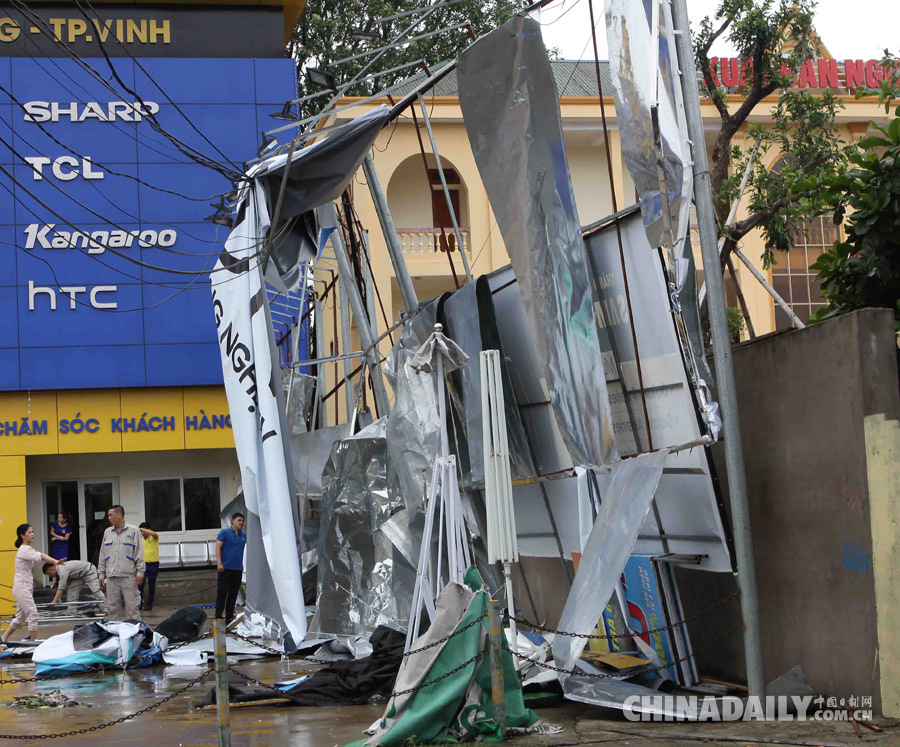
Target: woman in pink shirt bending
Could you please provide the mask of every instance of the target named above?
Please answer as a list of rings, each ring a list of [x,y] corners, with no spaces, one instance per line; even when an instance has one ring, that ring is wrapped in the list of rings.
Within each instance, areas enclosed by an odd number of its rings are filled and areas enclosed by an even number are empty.
[[[33,597],[33,589],[34,583],[32,570],[35,565],[43,562],[53,565],[63,564],[65,560],[57,560],[41,553],[32,547],[36,535],[31,525],[23,524],[17,527],[15,546],[18,550],[15,560],[15,572],[12,592],[17,605],[17,611],[7,630],[0,637],[0,644],[5,645],[12,633],[26,623],[31,638],[36,637],[38,622],[38,612]]]

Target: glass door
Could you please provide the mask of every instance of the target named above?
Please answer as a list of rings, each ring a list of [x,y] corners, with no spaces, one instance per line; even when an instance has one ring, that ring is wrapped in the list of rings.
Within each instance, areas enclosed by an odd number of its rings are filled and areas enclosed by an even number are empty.
[[[107,518],[108,509],[118,502],[118,486],[116,478],[84,480],[78,482],[79,502],[82,508],[82,514],[85,518],[81,528],[81,546],[83,557],[96,566],[99,560],[99,552],[104,531],[110,525]]]
[[[41,549],[52,555],[53,547],[50,531],[51,525],[58,520],[60,514],[64,515],[68,523],[72,528],[73,534],[68,544],[68,550],[66,555],[67,559],[81,559],[81,544],[79,540],[82,514],[80,508],[78,485],[77,481],[57,481],[43,483],[46,522],[43,531],[45,540]],[[37,532],[39,538],[41,533]]]

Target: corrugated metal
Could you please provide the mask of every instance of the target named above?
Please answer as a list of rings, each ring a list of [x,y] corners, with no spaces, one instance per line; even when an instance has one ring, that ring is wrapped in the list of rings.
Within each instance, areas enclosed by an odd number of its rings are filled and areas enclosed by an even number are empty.
[[[597,93],[596,73],[593,61],[553,60],[551,62],[558,91],[561,97],[596,97]],[[458,89],[455,69],[439,82],[429,94],[440,96],[458,96]],[[406,85],[401,87],[393,94],[395,98],[399,98],[414,90],[416,85],[425,79],[426,75],[422,72],[411,78]],[[612,86],[609,75],[609,67],[607,61],[600,61],[601,79],[605,95],[612,95]]]

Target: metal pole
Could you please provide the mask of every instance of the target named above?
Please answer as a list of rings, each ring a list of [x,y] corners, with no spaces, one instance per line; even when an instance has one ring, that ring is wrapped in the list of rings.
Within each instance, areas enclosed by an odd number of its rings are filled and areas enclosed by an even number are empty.
[[[502,654],[502,641],[503,633],[499,603],[497,600],[489,600],[487,605],[488,619],[488,637],[491,677],[491,694],[494,713],[494,721],[504,730],[506,721],[504,693],[505,689]]]
[[[418,300],[405,260],[388,205],[386,197],[377,174],[372,156],[368,153],[363,163],[363,169],[379,220],[397,280],[400,292],[407,310],[413,313],[418,307]]]
[[[361,345],[365,351],[365,355],[370,371],[374,395],[379,416],[386,415],[390,409],[381,369],[378,358],[378,352],[375,342],[375,335],[369,323],[368,318],[344,242],[334,205],[330,203],[319,209],[326,220],[326,224],[339,226],[331,235],[331,238],[340,277],[344,280],[347,297],[356,323]]]
[[[682,77],[685,111],[690,138],[693,143],[695,198],[704,266],[709,269],[707,273],[709,316],[719,401],[722,410],[725,454],[741,596],[747,676],[750,695],[765,696],[765,688],[756,575],[736,389],[727,321],[723,281],[719,266],[715,218],[699,96],[686,0],[673,0],[672,7],[677,49]]]
[[[418,98],[437,169],[456,238],[466,277],[466,282],[471,282],[472,276],[466,254],[466,248],[463,242],[456,214],[452,204],[451,198],[430,121],[429,115],[423,98],[420,92]]]
[[[342,339],[341,353],[345,355],[352,351],[348,299],[344,284],[339,278],[339,286],[341,302],[340,307],[341,341]],[[353,363],[351,357],[345,357],[343,362],[346,415],[346,422],[351,422],[351,414],[355,407],[352,382]]]
[[[215,618],[213,622],[214,650],[216,682],[216,703],[218,742],[219,747],[231,747],[230,710],[227,668],[228,669],[225,630],[225,619]]]
[[[744,264],[779,306],[789,317],[796,328],[802,329],[806,326],[796,315],[780,294],[773,288],[759,271],[741,251],[735,246],[732,251]]]
[[[327,389],[326,372],[323,362],[318,362],[316,366],[317,388],[317,399],[319,403],[319,427],[327,427],[327,408],[323,398]],[[321,301],[317,296],[314,300],[314,305],[316,340],[316,344],[317,350],[320,354],[324,352],[324,316]]]

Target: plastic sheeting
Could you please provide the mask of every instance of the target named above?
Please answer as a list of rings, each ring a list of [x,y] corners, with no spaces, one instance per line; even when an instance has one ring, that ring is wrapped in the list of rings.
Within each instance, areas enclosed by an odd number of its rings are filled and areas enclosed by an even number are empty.
[[[628,0],[609,0],[605,9],[611,78],[621,138],[622,155],[638,193],[647,237],[654,248],[664,245],[674,248],[678,244],[679,255],[688,228],[692,182],[691,158],[686,135],[677,58],[668,3],[655,0],[639,3]],[[663,210],[663,189],[668,203],[668,221]]]
[[[489,282],[485,276],[454,291],[441,307],[441,317],[449,334],[469,356],[468,362],[449,377],[449,392],[454,415],[464,438],[458,438],[453,443],[460,461],[463,483],[467,487],[484,485],[484,466],[483,462],[480,364],[480,353],[484,350],[500,349],[507,432],[509,441],[510,465],[513,480],[533,477],[535,473],[524,428],[518,409],[508,366],[501,343]]]
[[[166,638],[154,632],[143,622],[97,621],[48,638],[34,649],[31,659],[36,666],[36,674],[41,675],[84,671],[98,665],[110,667],[147,666],[159,660],[161,653],[169,644]]]
[[[588,272],[562,134],[557,89],[537,21],[517,15],[501,27],[476,42],[460,56],[457,70],[461,108],[473,153],[515,271],[542,368],[544,383],[572,459],[579,465],[603,465],[615,459],[611,421],[603,371],[597,364],[600,354]]]
[[[664,449],[659,451],[634,457],[614,464],[611,468],[610,486],[603,494],[602,502],[557,627],[576,634],[591,634],[615,588],[651,506],[668,452]],[[571,671],[586,644],[588,639],[559,636],[552,643],[554,659],[559,668]]]

